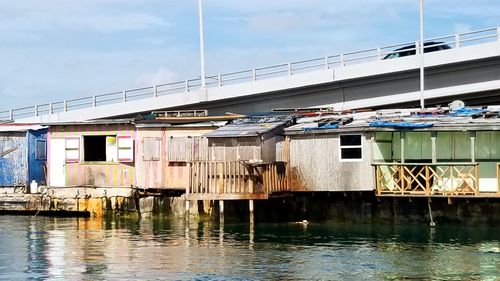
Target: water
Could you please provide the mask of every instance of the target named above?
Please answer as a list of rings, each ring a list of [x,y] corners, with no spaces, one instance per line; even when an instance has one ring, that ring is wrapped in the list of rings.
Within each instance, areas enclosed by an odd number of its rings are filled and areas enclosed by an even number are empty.
[[[278,224],[232,224],[192,223],[188,225],[182,220],[151,219],[115,221],[99,221],[80,218],[57,218],[0,216],[0,280],[7,280],[500,280],[500,227],[482,227],[438,226],[432,231],[427,225],[409,226],[367,225],[339,225],[324,223],[311,223],[307,225],[290,223]]]

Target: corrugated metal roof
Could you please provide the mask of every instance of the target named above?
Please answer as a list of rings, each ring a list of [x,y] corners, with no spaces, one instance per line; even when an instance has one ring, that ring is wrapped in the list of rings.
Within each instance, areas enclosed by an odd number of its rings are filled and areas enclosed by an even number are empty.
[[[217,129],[203,136],[211,138],[238,137],[252,137],[259,136],[281,126],[290,125],[293,123],[295,117],[290,115],[274,115],[270,116],[253,116],[234,120],[232,123],[225,126]]]
[[[500,106],[490,106],[486,109],[474,108],[465,108],[460,111],[446,108],[428,109],[424,111],[420,111],[417,109],[390,109],[367,112],[363,112],[340,115],[336,114],[329,116],[325,115],[321,116],[305,117],[297,120],[297,125],[292,126],[285,129],[286,134],[313,134],[324,133],[358,131],[394,131],[401,130],[401,128],[391,128],[373,127],[369,125],[375,121],[387,121],[397,123],[421,123],[423,122],[432,124],[431,128],[415,128],[416,131],[429,131],[458,130],[462,129],[471,130],[500,130]],[[324,129],[320,128],[321,122],[330,117],[333,118],[343,118],[348,117],[353,118],[352,122],[345,124],[340,124],[339,128],[335,129],[327,128]]]
[[[261,135],[285,124],[284,122],[279,122],[275,123],[251,124],[233,124],[224,126],[204,135],[204,136],[209,138],[224,137],[253,137]]]
[[[159,123],[137,123],[134,125],[138,128],[161,128],[165,127],[170,128],[198,128],[217,127],[221,127],[227,124],[227,121],[212,121],[210,122],[202,122],[183,124],[174,124],[161,122]]]
[[[47,128],[47,126],[44,126],[36,124],[8,124],[4,125],[0,125],[0,132],[25,132],[29,130],[38,130]]]
[[[127,119],[109,119],[91,120],[85,121],[65,122],[52,122],[42,123],[41,125],[51,126],[68,125],[96,125],[117,124],[131,124],[133,121],[133,119]]]

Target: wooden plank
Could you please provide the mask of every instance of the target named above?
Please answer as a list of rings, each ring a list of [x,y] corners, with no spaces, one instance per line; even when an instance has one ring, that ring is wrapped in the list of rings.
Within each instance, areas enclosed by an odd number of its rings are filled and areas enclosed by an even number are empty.
[[[192,188],[192,175],[193,167],[194,163],[189,163],[189,181],[188,185],[186,189],[186,194],[192,193],[190,191]]]
[[[230,165],[231,181],[231,193],[233,193],[234,195],[235,191],[236,177],[235,168],[236,162],[232,161]]]
[[[263,193],[251,194],[246,193],[244,194],[237,194],[223,193],[219,194],[209,193],[207,194],[189,194],[189,196],[187,196],[187,200],[264,200],[269,198],[268,194]]]

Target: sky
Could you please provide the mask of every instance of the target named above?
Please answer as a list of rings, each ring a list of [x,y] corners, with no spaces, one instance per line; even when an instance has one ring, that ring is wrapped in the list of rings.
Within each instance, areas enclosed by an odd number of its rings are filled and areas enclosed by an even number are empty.
[[[200,61],[197,0],[15,0],[0,0],[0,110],[112,92],[200,77]],[[224,0],[203,0],[206,74],[212,75],[365,49],[405,42],[413,42],[419,39],[419,15],[418,0],[258,0],[246,1]],[[425,37],[432,37],[492,27],[500,26],[500,0],[425,0]]]

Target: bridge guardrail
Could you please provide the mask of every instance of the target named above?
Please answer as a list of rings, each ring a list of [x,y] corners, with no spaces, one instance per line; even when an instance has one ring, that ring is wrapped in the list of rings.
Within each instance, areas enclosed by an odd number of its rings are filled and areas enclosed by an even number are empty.
[[[250,69],[211,76],[206,76],[206,87],[216,87],[292,75],[309,71],[339,67],[384,59],[387,55],[397,53],[396,49],[412,45],[415,46],[404,51],[414,51],[418,54],[419,41],[404,43],[317,58]],[[186,80],[127,90],[43,104],[0,111],[0,120],[14,120],[19,118],[44,115],[69,111],[131,101],[183,92],[188,92],[201,88],[201,78]],[[457,48],[500,40],[500,27],[497,27],[426,39],[424,42],[443,42],[423,47],[428,48],[447,44],[452,48]]]

